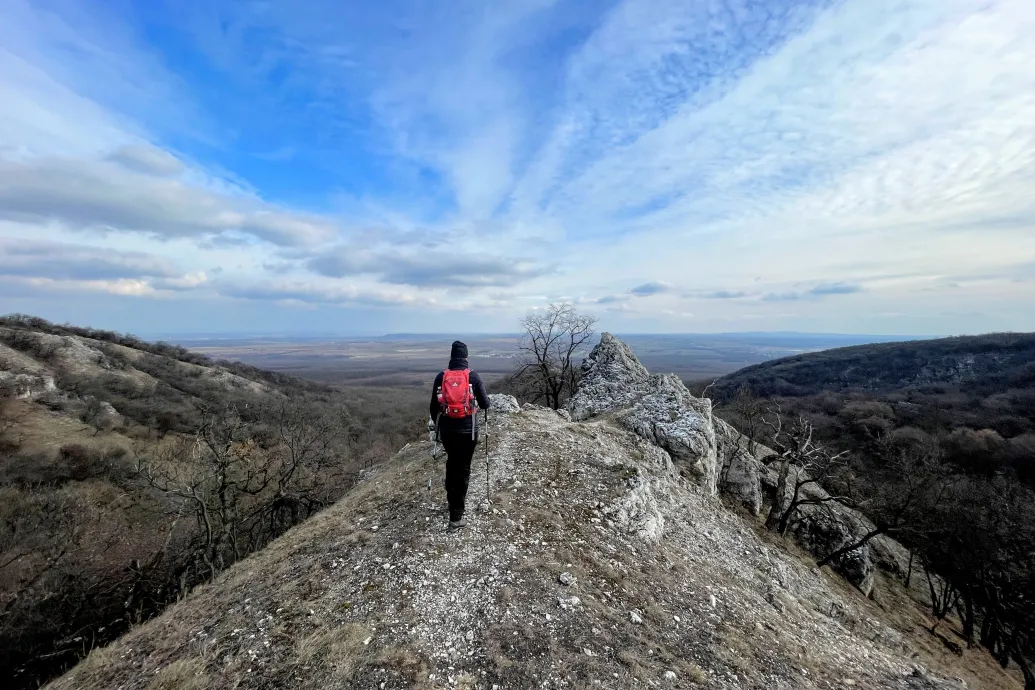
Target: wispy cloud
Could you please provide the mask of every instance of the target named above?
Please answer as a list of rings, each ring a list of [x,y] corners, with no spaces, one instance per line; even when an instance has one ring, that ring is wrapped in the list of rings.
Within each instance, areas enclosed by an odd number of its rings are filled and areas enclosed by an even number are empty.
[[[215,286],[220,294],[231,298],[262,301],[294,302],[318,304],[381,306],[433,306],[436,301],[402,292],[381,290],[365,290],[349,284],[321,284],[314,282],[291,282],[277,281],[272,283],[256,284],[241,284],[225,283]]]
[[[168,262],[156,256],[137,252],[125,252],[105,250],[90,246],[20,240],[0,240],[0,275],[41,278],[56,280],[103,280],[161,278],[173,278],[178,276],[176,269]]]
[[[668,292],[674,288],[668,283],[655,281],[636,286],[630,290],[630,294],[637,297],[647,297]]]
[[[860,285],[839,282],[833,283],[823,283],[811,288],[807,293],[818,296],[831,295],[843,295],[857,293],[863,289]]]
[[[509,328],[522,311],[559,295],[645,330],[788,327],[835,330],[851,302],[855,329],[904,329],[901,313],[938,315],[918,330],[967,331],[966,314],[982,313],[981,327],[1035,328],[1031,309],[1035,258],[1035,5],[1024,0],[825,0],[790,2],[644,0],[421,3],[401,0],[375,5],[314,0],[303,14],[286,1],[165,5],[71,0],[53,5],[11,0],[0,10],[0,221],[4,236],[28,244],[5,244],[0,273],[46,296],[65,283],[124,295],[336,306],[418,312],[468,308],[490,327]]]
[[[309,269],[321,275],[334,278],[353,277],[363,275],[377,275],[384,283],[429,287],[490,287],[511,286],[552,272],[555,267],[516,257],[452,253],[438,249],[417,252],[399,247],[372,252],[360,246],[348,245],[309,259],[306,264]]]
[[[253,197],[221,193],[171,176],[175,173],[177,160],[170,155],[147,148],[122,149],[112,154],[120,163],[49,158],[34,158],[25,162],[0,160],[0,218],[32,222],[56,221],[72,229],[105,231],[114,230],[144,233],[158,237],[209,236],[227,233],[241,233],[279,245],[289,246],[313,244],[334,239],[337,230],[326,219],[283,210]]]

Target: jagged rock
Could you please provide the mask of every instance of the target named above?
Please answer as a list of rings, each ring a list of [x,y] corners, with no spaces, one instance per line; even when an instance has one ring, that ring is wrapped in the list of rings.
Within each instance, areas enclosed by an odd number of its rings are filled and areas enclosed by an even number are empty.
[[[581,385],[567,406],[573,420],[581,421],[609,412],[617,422],[659,447],[675,465],[696,475],[698,484],[711,496],[721,491],[731,496],[753,514],[760,513],[763,500],[763,486],[775,489],[775,473],[750,453],[742,435],[712,413],[711,400],[695,398],[675,375],[651,375],[637,359],[627,345],[608,333],[604,333],[599,343],[583,363]],[[868,524],[862,516],[844,507],[827,503],[821,506],[804,506],[792,534],[818,559],[864,535]],[[629,494],[615,511],[617,522],[647,541],[660,540],[664,530],[665,516],[657,506],[657,489],[651,482],[632,476]],[[834,567],[867,596],[872,592],[875,566],[870,548],[865,546],[845,556]]]
[[[904,579],[910,569],[910,551],[900,543],[883,534],[871,540],[869,545],[871,556],[876,566],[881,570]]]
[[[708,493],[715,494],[717,486],[716,460],[717,456],[714,429],[711,423],[710,403],[694,398],[678,378],[673,375],[650,376],[641,388],[642,394],[631,408],[615,417],[622,424],[666,450],[675,462],[695,473]]]
[[[625,343],[606,332],[582,364],[582,377],[578,391],[569,403],[568,408],[574,421],[586,420],[596,415],[632,404],[642,395],[641,387],[649,379],[649,374]]]
[[[572,421],[571,416],[567,409],[562,408],[555,411],[560,417],[566,421]]]
[[[938,677],[930,673],[924,668],[917,666],[913,670],[906,678],[906,686],[912,690],[966,690],[967,684],[960,679],[950,680]]]
[[[762,505],[762,494],[758,462],[745,453],[737,453],[731,459],[729,464],[720,480],[720,484],[723,491],[737,499],[751,514],[758,515]]]
[[[675,375],[651,375],[636,358],[627,345],[608,333],[604,333],[599,343],[583,363],[580,387],[569,403],[572,420],[578,421],[609,412],[616,412],[617,421],[667,451],[676,463],[696,474],[703,488],[711,495],[717,491],[717,447],[710,400],[695,398]]]
[[[521,412],[521,408],[514,396],[503,394],[489,394],[489,399],[491,406],[492,413],[501,413],[505,414]]]
[[[23,399],[33,399],[43,394],[57,390],[54,378],[48,375],[36,374],[15,373],[8,371],[0,370],[0,382],[10,388],[16,397]]]
[[[662,503],[666,498],[669,488],[667,483],[671,478],[673,470],[671,458],[661,448],[651,447],[644,451],[642,463],[651,468],[651,472],[633,474],[627,478],[628,491],[621,502],[608,508],[607,512],[621,529],[645,541],[655,543],[661,540],[664,533],[665,521]],[[654,474],[658,468],[662,471],[661,475]]]
[[[568,572],[564,572],[558,577],[558,581],[563,585],[568,586],[573,586],[577,581],[575,577]]]

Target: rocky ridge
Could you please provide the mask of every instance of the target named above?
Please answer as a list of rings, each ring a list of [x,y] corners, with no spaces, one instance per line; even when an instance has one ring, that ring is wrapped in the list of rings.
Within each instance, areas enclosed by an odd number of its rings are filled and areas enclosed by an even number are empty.
[[[709,402],[694,399],[671,378],[650,376],[618,340],[606,335],[587,363],[583,387],[566,415],[496,397],[487,436],[488,463],[479,451],[471,485],[471,525],[464,531],[448,533],[441,489],[442,464],[430,442],[410,444],[393,459],[372,471],[348,497],[229,571],[156,619],[92,655],[51,688],[328,688],[723,688],[896,688],[927,689],[1011,687],[1012,679],[988,663],[987,677],[975,677],[926,646],[925,639],[885,623],[878,605],[774,544],[716,496],[718,491],[742,491],[721,472],[725,446],[739,440],[712,417]]]
[[[703,491],[710,495],[727,494],[755,516],[761,511],[764,495],[772,495],[777,486],[776,471],[765,463],[776,458],[773,451],[761,445],[752,455],[743,437],[725,422],[714,415],[711,399],[694,397],[676,375],[650,375],[624,342],[605,332],[599,343],[583,363],[580,388],[568,405],[573,420],[584,420],[600,417],[608,418],[662,448],[680,469],[689,471]],[[865,516],[834,501],[801,507],[802,518],[795,523],[793,533],[803,546],[819,558],[859,539],[873,526]],[[866,595],[872,592],[877,561],[902,572],[908,555],[902,547],[886,537],[879,537],[875,541],[847,554],[836,564],[841,573]],[[810,485],[803,492],[818,499],[826,496],[822,488]]]

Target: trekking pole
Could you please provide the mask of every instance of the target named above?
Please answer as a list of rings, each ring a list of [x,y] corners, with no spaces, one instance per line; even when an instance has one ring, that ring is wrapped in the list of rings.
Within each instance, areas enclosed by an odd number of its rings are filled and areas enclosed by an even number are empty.
[[[486,477],[486,504],[488,505],[490,501],[489,497],[490,493],[490,483],[489,460],[488,437],[489,424],[488,421],[488,408],[485,411],[485,455]]]

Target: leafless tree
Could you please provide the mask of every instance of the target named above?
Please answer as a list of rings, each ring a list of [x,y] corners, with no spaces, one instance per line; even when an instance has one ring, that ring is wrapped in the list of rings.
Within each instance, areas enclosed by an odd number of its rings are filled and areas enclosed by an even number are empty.
[[[521,323],[524,334],[519,348],[527,357],[517,375],[531,377],[536,397],[554,409],[558,409],[574,391],[578,383],[579,369],[572,361],[576,354],[594,335],[595,317],[579,313],[569,302],[549,304],[545,312],[527,315]]]
[[[944,501],[949,485],[949,478],[946,468],[941,462],[936,445],[921,442],[897,443],[889,436],[883,435],[876,441],[884,459],[884,466],[876,478],[874,487],[868,492],[872,497],[864,503],[857,503],[852,506],[863,510],[874,526],[854,541],[840,547],[820,560],[818,566],[835,562],[847,554],[869,543],[872,539],[885,534],[897,536],[908,535],[913,542],[920,538],[926,516]]]
[[[762,422],[771,432],[771,442],[778,454],[771,461],[779,462],[778,480],[766,525],[770,529],[785,535],[802,507],[846,500],[844,496],[820,490],[825,485],[830,488],[843,474],[847,468],[847,452],[833,453],[813,439],[813,426],[809,420],[800,416],[787,428],[778,406],[768,417],[762,418]]]
[[[262,541],[299,522],[334,500],[340,487],[336,476],[346,471],[350,455],[346,442],[351,426],[347,413],[342,410],[332,412],[306,401],[294,401],[276,403],[263,414],[273,435],[274,443],[270,450],[269,468],[271,472],[270,495],[260,509],[256,527],[267,531],[268,535],[255,534],[255,541]]]
[[[214,575],[248,553],[264,545],[283,530],[308,517],[334,499],[328,476],[332,464],[344,464],[344,443],[338,443],[347,433],[347,421],[296,400],[286,401],[266,412],[268,444],[259,444],[255,429],[244,421],[236,406],[230,406],[216,414],[209,414],[194,436],[177,439],[152,457],[139,459],[138,471],[152,487],[180,502],[178,507],[193,515],[197,526],[196,558],[206,575]]]
[[[747,386],[743,385],[738,390],[734,398],[727,404],[716,407],[719,414],[733,425],[745,438],[747,452],[754,457],[757,451],[758,439],[764,427],[763,419],[765,412],[765,404],[762,399],[754,395]],[[702,398],[707,391],[707,387],[703,393]]]

